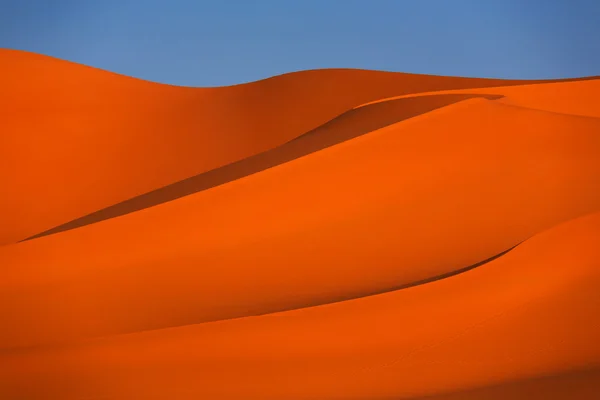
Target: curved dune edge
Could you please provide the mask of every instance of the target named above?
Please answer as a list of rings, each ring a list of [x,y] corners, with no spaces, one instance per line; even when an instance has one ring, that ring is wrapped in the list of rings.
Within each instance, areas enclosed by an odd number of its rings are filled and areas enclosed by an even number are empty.
[[[569,219],[598,210],[600,194],[599,124],[594,120],[516,109],[481,99],[469,99],[387,127],[250,176],[161,205],[66,232],[0,248],[0,293],[8,300],[0,304],[0,318],[9,327],[0,332],[0,342],[6,347],[30,346],[268,313],[389,290],[409,283],[441,275],[490,257],[549,227]]]
[[[370,132],[457,102],[472,98],[498,99],[502,96],[496,95],[458,93],[460,94],[434,95],[396,99],[351,110],[331,120],[325,124],[282,145],[270,150],[172,184],[114,205],[27,238],[25,241],[73,229],[147,208],[221,185],[287,162]]]
[[[131,198],[270,149],[297,137],[362,103],[396,95],[440,90],[478,88],[490,86],[521,85],[529,81],[513,81],[442,77],[359,70],[316,70],[293,73],[245,84],[218,88],[187,88],[151,83],[48,57],[19,51],[0,50],[0,85],[4,89],[0,101],[0,130],[4,132],[0,149],[0,181],[11,196],[0,197],[0,244],[13,243]]]
[[[509,87],[489,87],[484,90],[478,89],[468,90],[472,93],[491,94],[502,96],[501,102],[535,110],[545,111],[581,117],[600,118],[600,101],[598,97],[600,90],[600,77],[593,77],[577,81],[527,84]],[[456,90],[443,90],[432,92],[425,92],[395,96],[376,100],[355,106],[355,109],[379,103],[393,100],[438,94],[453,94],[464,93],[462,89]]]
[[[0,394],[12,399],[16,394],[29,399],[72,399],[95,396],[115,399],[168,397],[180,399],[269,399],[417,398],[429,395],[463,391],[594,367],[600,358],[600,324],[595,317],[600,303],[598,261],[600,257],[600,212],[570,221],[535,236],[504,256],[466,273],[425,285],[356,300],[275,314],[99,339],[60,348],[17,352],[3,356],[0,370],[6,379],[0,382]]]
[[[557,111],[553,111],[537,107],[526,106],[510,100],[504,99],[499,99],[499,103],[505,106],[509,107],[520,108],[518,109],[528,110],[536,112],[549,113],[573,117],[582,118],[587,118],[591,119],[600,120],[600,116],[582,115]]]
[[[96,340],[117,335],[124,335],[164,329],[170,329],[182,327],[190,325],[228,321],[252,317],[266,316],[283,312],[296,311],[315,307],[356,300],[364,298],[407,289],[431,283],[465,273],[471,270],[482,266],[503,256],[511,251],[521,244],[520,243],[512,247],[477,263],[452,270],[443,274],[430,277],[417,281],[406,283],[395,287],[391,287],[371,292],[364,292],[356,294],[349,294],[339,297],[331,297],[326,299],[321,302],[312,303],[308,302],[293,308],[275,308],[262,313],[250,314],[246,314],[230,318],[217,319],[213,319],[200,322],[190,322],[186,324],[155,328],[156,329],[143,329],[133,332],[117,333],[112,335],[87,337],[79,340],[84,342],[91,339]],[[7,347],[0,342],[0,356],[22,351],[41,350],[51,348],[59,348],[70,345],[77,341],[71,338],[63,342],[59,340],[52,342],[21,346],[11,347]]]

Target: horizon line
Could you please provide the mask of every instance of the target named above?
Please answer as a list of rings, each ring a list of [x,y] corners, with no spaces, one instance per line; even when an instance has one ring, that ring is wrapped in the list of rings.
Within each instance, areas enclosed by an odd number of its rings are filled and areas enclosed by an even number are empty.
[[[4,47],[0,47],[0,53],[5,51],[19,53],[24,53],[55,60],[84,67],[127,78],[159,85],[191,89],[196,88],[223,88],[251,84],[289,75],[307,72],[324,71],[358,71],[394,74],[435,77],[487,80],[508,81],[528,83],[534,84],[539,83],[545,83],[578,81],[600,79],[600,75],[595,75],[555,78],[542,78],[532,79],[510,78],[488,77],[457,75],[447,75],[431,74],[411,72],[348,67],[332,67],[301,69],[288,71],[258,79],[225,85],[205,86],[183,85],[162,82],[129,75],[115,71],[76,61],[39,52],[15,48]]]

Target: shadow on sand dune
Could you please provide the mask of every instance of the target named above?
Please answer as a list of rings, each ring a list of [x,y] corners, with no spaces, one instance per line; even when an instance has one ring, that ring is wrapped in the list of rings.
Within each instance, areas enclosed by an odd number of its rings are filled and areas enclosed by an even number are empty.
[[[397,99],[373,104],[351,110],[308,132],[278,147],[221,167],[166,186],[97,211],[22,240],[29,240],[73,229],[123,215],[170,201],[242,178],[293,160],[395,123],[462,101],[473,98],[500,99],[502,95],[474,94],[443,94]]]
[[[600,367],[573,371],[555,375],[551,375],[516,381],[448,394],[420,397],[414,400],[503,400],[508,399],[515,400],[519,399],[528,400],[538,399],[542,400],[563,399],[596,399],[600,391]],[[399,400],[398,398],[385,400]]]
[[[337,297],[331,297],[324,301],[320,301],[302,304],[292,308],[295,310],[329,304],[339,303],[345,301],[353,300],[411,288],[422,285],[428,284],[462,274],[491,262],[505,255],[524,242],[520,242],[512,247],[486,259],[470,265],[442,274],[415,281],[405,284],[381,289],[376,291],[351,294]],[[285,311],[291,311],[292,309],[284,309],[286,310],[273,310],[266,313],[250,313],[236,317],[225,318],[227,319],[241,318],[243,317],[265,315]],[[214,322],[212,321],[204,321],[207,322]]]

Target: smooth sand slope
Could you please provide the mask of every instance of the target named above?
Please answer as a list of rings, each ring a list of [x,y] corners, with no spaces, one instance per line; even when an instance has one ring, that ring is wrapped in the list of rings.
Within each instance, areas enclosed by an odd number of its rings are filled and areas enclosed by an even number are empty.
[[[356,70],[321,70],[293,73],[246,84],[220,88],[192,88],[176,87],[143,81],[32,53],[0,49],[0,133],[0,181],[4,191],[12,195],[0,197],[0,244],[13,243],[133,197],[263,151],[295,138],[360,104],[381,98],[426,91],[517,84],[523,82],[479,79],[455,78]]]
[[[406,289],[344,302],[268,315],[118,336],[55,348],[15,351],[4,355],[0,370],[4,378],[0,390],[6,398],[51,399],[109,398],[246,399],[395,399],[453,392],[523,380],[556,375],[563,371],[593,368],[600,360],[600,322],[596,317],[600,304],[600,270],[597,263],[600,258],[600,214],[593,214],[563,224],[535,236],[505,255],[478,268],[446,279]],[[584,379],[588,393],[598,392],[600,383],[587,380],[597,378],[597,372]]]
[[[600,202],[600,80],[531,84],[347,70],[308,71],[239,86],[209,89],[174,87],[141,81],[30,53],[0,51],[13,75],[32,78],[6,84],[16,101],[2,97],[5,126],[14,127],[1,137],[14,150],[0,176],[11,191],[0,203],[0,235],[5,239],[0,252],[0,399],[246,399],[391,400],[402,399],[459,400],[482,399],[589,399],[600,395]],[[75,115],[88,115],[77,131],[58,129],[79,119]],[[46,129],[35,132],[26,127],[33,121]],[[36,68],[55,72],[35,75]]]

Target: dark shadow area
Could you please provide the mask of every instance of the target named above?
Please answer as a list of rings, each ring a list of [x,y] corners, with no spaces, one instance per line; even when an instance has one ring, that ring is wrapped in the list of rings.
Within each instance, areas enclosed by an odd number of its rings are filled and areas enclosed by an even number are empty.
[[[430,95],[390,100],[353,109],[306,133],[278,147],[221,167],[166,186],[97,211],[22,240],[29,240],[73,229],[123,215],[170,201],[242,178],[293,160],[407,119],[471,98],[483,98],[494,100],[504,96],[498,95],[472,94],[445,94],[443,95]],[[300,109],[298,115],[302,114]]]
[[[508,382],[500,384],[448,394],[411,398],[415,400],[585,400],[600,399],[600,366],[585,369],[522,380]],[[400,398],[395,398],[390,400],[400,400]]]

